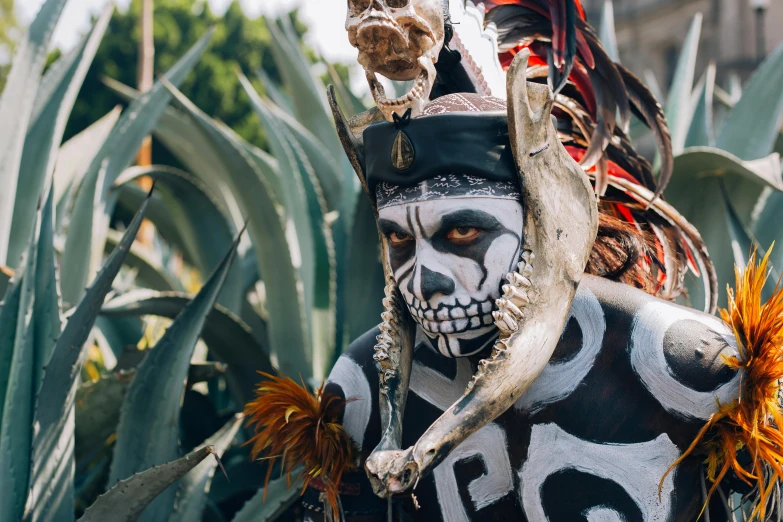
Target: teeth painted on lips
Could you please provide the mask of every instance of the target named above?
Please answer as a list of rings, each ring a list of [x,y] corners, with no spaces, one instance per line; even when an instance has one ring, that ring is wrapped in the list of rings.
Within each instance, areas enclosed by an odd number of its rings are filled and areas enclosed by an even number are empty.
[[[466,317],[466,312],[464,308],[459,307],[455,307],[450,310],[450,315],[452,319],[461,319],[465,317]]]
[[[466,307],[461,304],[465,301],[457,300],[458,305],[450,306],[443,305],[434,310],[430,308],[423,309],[428,306],[426,302],[422,302],[412,297],[413,303],[418,306],[411,306],[411,315],[425,330],[431,333],[442,333],[449,334],[460,333],[468,330],[482,328],[494,324],[494,319],[491,313],[494,307],[492,299],[483,302],[469,301],[470,305]]]

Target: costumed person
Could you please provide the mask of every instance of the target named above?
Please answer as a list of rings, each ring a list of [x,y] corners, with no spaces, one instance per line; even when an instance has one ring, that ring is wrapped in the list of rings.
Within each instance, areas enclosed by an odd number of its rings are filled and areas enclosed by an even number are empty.
[[[303,465],[305,520],[540,521],[725,521],[735,493],[746,494],[743,507],[761,520],[780,514],[781,437],[778,399],[783,333],[783,296],[779,291],[765,306],[759,301],[767,264],[753,261],[742,275],[722,320],[715,317],[716,282],[709,256],[697,231],[660,197],[671,171],[671,143],[662,110],[639,80],[608,58],[576,0],[529,0],[494,2],[478,7],[464,0],[349,0],[347,26],[378,107],[347,119],[329,92],[338,132],[376,215],[387,286],[381,325],[351,343],[315,396],[286,378],[269,376],[246,411],[258,431],[252,442],[255,454],[282,459],[285,472]],[[662,162],[656,183],[649,163],[633,149],[624,131],[633,112],[657,135]],[[687,272],[704,280],[707,313],[676,305]],[[409,94],[388,100],[375,74],[413,82]]]

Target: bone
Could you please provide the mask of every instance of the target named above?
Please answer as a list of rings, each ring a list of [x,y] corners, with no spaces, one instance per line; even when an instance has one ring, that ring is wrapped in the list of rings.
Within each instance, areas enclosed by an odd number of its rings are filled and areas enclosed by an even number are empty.
[[[350,43],[359,50],[358,60],[364,69],[371,92],[379,109],[388,121],[393,121],[393,114],[403,115],[410,108],[414,117],[420,114],[430,95],[436,76],[435,63],[444,44],[444,8],[441,0],[412,0],[399,7],[390,7],[385,0],[373,0],[369,2],[357,0],[349,0],[346,24]],[[387,99],[383,88],[375,74],[380,74],[392,80],[415,80],[409,92],[397,99]]]
[[[512,406],[532,383],[547,364],[560,337],[552,332],[562,332],[576,291],[597,233],[597,208],[595,194],[585,173],[562,146],[550,118],[553,96],[546,85],[525,82],[529,50],[525,49],[516,55],[508,72],[507,91],[510,141],[520,176],[526,210],[524,231],[525,250],[518,270],[509,277],[512,286],[527,289],[528,302],[514,301],[515,306],[524,308],[525,319],[517,324],[507,312],[497,311],[495,315],[502,323],[500,338],[494,344],[491,356],[481,361],[463,397],[439,417],[412,447],[397,455],[393,453],[373,453],[367,461],[367,470],[376,493],[386,497],[408,491],[447,457],[451,450]],[[533,255],[534,250],[540,258],[536,261]]]

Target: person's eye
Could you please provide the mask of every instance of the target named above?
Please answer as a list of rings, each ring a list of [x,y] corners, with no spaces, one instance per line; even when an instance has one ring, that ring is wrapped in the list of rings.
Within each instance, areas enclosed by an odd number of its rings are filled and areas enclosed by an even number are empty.
[[[450,241],[458,243],[465,243],[470,242],[477,238],[481,234],[482,230],[475,227],[455,227],[448,232],[447,237]]]
[[[394,246],[400,246],[405,244],[413,240],[412,236],[403,232],[397,232],[395,231],[388,235],[391,244]]]

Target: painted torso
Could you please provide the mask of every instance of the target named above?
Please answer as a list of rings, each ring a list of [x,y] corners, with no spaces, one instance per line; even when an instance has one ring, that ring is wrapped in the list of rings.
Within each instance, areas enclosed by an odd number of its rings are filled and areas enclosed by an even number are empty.
[[[405,500],[413,520],[458,522],[472,520],[585,521],[693,521],[702,505],[699,475],[702,458],[696,455],[686,460],[664,481],[659,501],[658,486],[667,469],[689,445],[700,428],[721,402],[732,399],[738,388],[738,376],[726,368],[721,356],[736,353],[730,331],[716,318],[660,300],[624,285],[586,275],[578,290],[565,331],[549,365],[514,407],[470,437],[414,489],[420,508]],[[479,358],[445,358],[422,339],[417,344],[404,422],[403,447],[412,446],[428,426],[462,395]],[[356,400],[347,404],[343,425],[368,454],[380,439],[377,368],[372,358],[377,330],[357,339],[333,369],[326,389]],[[360,497],[342,496],[349,517],[354,505],[384,511],[385,502],[374,499],[361,470],[358,476]],[[305,503],[313,501],[313,495],[305,495]]]

